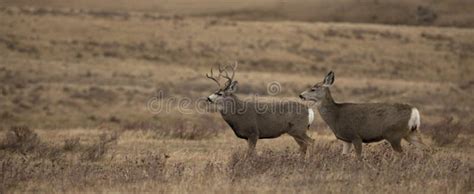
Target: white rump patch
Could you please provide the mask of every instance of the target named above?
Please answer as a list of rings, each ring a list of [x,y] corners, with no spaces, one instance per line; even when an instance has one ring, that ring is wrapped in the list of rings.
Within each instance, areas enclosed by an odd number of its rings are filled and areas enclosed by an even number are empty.
[[[416,108],[412,108],[412,110],[410,118],[408,122],[408,128],[411,130],[418,129],[420,126],[420,117],[419,112]]]
[[[311,125],[314,119],[314,112],[310,107],[308,110],[308,125]]]

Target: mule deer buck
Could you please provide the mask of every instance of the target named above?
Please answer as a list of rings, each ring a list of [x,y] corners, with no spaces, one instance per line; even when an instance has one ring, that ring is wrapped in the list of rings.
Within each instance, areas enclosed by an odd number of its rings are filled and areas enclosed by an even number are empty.
[[[248,143],[248,150],[249,154],[253,153],[258,139],[276,138],[286,133],[293,137],[299,146],[303,156],[305,155],[308,145],[314,141],[308,136],[306,132],[314,118],[314,111],[301,103],[289,101],[271,102],[245,101],[235,95],[238,82],[234,80],[235,71],[237,67],[237,62],[233,65],[219,66],[219,75],[215,76],[211,67],[211,74],[206,74],[206,77],[216,82],[218,86],[218,90],[216,91],[207,98],[210,103],[216,103],[223,118],[232,129],[238,138],[246,139]],[[221,77],[227,80],[222,88],[219,81]]]
[[[424,145],[417,133],[420,125],[420,115],[416,107],[405,104],[371,103],[336,103],[331,95],[330,88],[333,85],[335,77],[332,71],[327,74],[322,82],[316,84],[308,90],[301,93],[300,98],[304,100],[315,101],[322,119],[326,122],[336,137],[344,142],[343,154],[347,154],[350,150],[353,144],[357,155],[361,159],[362,147],[362,143],[368,143],[380,141],[384,139],[388,141],[396,152],[402,152],[401,142],[402,138],[418,147]]]

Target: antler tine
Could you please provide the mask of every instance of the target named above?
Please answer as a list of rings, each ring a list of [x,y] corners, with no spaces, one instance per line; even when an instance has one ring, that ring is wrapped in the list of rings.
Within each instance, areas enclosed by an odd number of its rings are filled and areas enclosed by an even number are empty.
[[[237,65],[238,65],[236,61],[234,64],[235,65],[226,65],[224,69],[225,71],[224,70],[225,75],[222,76],[228,80],[227,85],[231,85],[229,84],[232,83],[233,80],[235,75],[235,70],[237,69]],[[230,77],[229,74],[227,70],[227,67],[230,66],[232,71],[232,75]]]
[[[236,70],[238,65],[237,61],[235,61],[235,63],[231,66],[232,68],[232,80],[233,80],[235,73]]]
[[[206,77],[216,82],[219,87],[220,87],[220,83],[217,78],[221,78],[220,77],[220,73],[217,77],[216,79],[213,74],[213,68],[211,68],[211,75],[210,75],[206,73]]]
[[[225,66],[224,66],[221,64],[219,64],[218,67],[219,72],[221,73],[225,70]]]

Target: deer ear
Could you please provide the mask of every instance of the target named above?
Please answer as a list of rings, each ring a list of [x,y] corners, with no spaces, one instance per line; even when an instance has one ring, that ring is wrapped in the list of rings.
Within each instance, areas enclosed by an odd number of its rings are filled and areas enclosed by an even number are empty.
[[[236,91],[238,82],[236,81],[232,81],[228,88],[228,91],[231,92],[235,92]]]
[[[323,86],[328,87],[332,86],[332,85],[334,82],[335,76],[333,71],[330,71],[326,76],[323,81]]]

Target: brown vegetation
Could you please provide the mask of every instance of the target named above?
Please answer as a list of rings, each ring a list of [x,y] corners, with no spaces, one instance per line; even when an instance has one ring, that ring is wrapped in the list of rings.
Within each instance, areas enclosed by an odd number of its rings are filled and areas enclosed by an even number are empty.
[[[439,146],[446,146],[453,143],[458,140],[461,133],[472,134],[472,120],[470,124],[469,121],[454,121],[454,117],[450,117],[443,120],[433,124],[427,126],[425,132],[430,136],[433,141],[434,145]],[[460,142],[456,142],[461,144],[464,142],[462,141]]]
[[[41,143],[36,133],[33,132],[29,127],[25,126],[13,126],[6,134],[5,139],[2,145],[2,149],[10,149],[13,151],[18,151],[22,153],[28,152],[38,147]]]
[[[0,191],[31,191],[60,192],[65,191],[88,192],[96,190],[109,191],[128,191],[143,192],[147,191],[176,192],[220,192],[224,191],[243,192],[271,192],[281,190],[292,192],[304,190],[327,192],[427,192],[441,192],[445,191],[465,193],[473,190],[472,164],[469,163],[469,153],[461,154],[454,150],[410,151],[400,154],[392,152],[389,145],[385,143],[368,147],[363,161],[358,161],[354,156],[340,156],[341,146],[339,142],[320,137],[310,150],[309,157],[302,159],[296,149],[287,148],[288,144],[295,143],[288,137],[270,142],[264,142],[257,155],[249,156],[244,154],[245,143],[234,138],[229,134],[218,136],[227,142],[220,147],[212,144],[220,144],[218,139],[208,140],[199,150],[193,151],[193,146],[179,141],[173,143],[169,140],[150,140],[138,131],[119,136],[110,133],[102,136],[98,139],[81,139],[85,147],[72,152],[62,149],[55,143],[61,139],[51,139],[44,145],[59,152],[53,161],[50,156],[31,152],[21,153],[5,148],[0,149],[1,171]],[[161,146],[166,141],[171,146],[179,146],[166,151],[150,149],[150,145]],[[126,147],[140,142],[148,142],[146,145],[131,149]],[[190,155],[208,155],[198,161]],[[72,134],[82,132],[81,131],[63,131],[63,134]],[[92,157],[78,162],[77,158],[83,158],[84,154]],[[233,143],[241,144],[237,150],[231,148]],[[75,137],[69,135],[63,138],[70,139]],[[117,143],[107,144],[113,140]],[[184,152],[182,157],[178,152]]]
[[[25,192],[164,192],[220,192],[240,193],[259,192],[395,192],[422,193],[453,192],[464,193],[473,191],[473,116],[474,33],[472,29],[439,28],[432,25],[472,27],[471,1],[375,1],[358,4],[351,1],[316,1],[310,4],[295,1],[288,4],[273,0],[255,2],[201,1],[188,5],[186,0],[163,3],[159,1],[136,1],[132,4],[124,1],[55,1],[7,0],[0,3],[0,193]],[[202,113],[191,107],[179,106],[178,101],[185,98],[195,103],[215,91],[214,85],[203,77],[211,64],[239,60],[239,72],[236,77],[240,84],[237,94],[244,98],[253,98],[255,94],[267,97],[267,84],[276,81],[282,86],[281,91],[268,99],[283,98],[292,100],[331,69],[338,74],[337,84],[332,91],[337,101],[368,102],[406,102],[419,108],[422,118],[421,131],[430,149],[422,150],[408,149],[401,155],[393,154],[388,144],[366,145],[362,163],[351,156],[340,156],[341,146],[318,116],[309,133],[317,141],[304,160],[297,155],[297,145],[287,136],[271,141],[259,141],[256,156],[247,157],[241,153],[246,147],[245,141],[237,139],[213,107],[205,107]],[[354,22],[429,25],[433,27],[414,27],[367,24],[294,22],[287,19],[309,21],[350,21]],[[162,112],[152,112],[148,106],[151,99],[163,103]],[[461,119],[451,122],[442,120],[451,116]]]
[[[187,0],[166,1],[162,0],[149,1],[145,0],[138,0],[131,3],[124,0],[115,1],[105,0],[100,1],[82,0],[72,3],[59,0],[50,0],[46,2],[31,0],[5,0],[0,5],[29,6],[41,7],[37,9],[20,9],[21,12],[41,16],[49,15],[66,16],[73,16],[79,14],[86,14],[93,17],[123,20],[128,20],[135,15],[142,13],[143,18],[152,20],[157,19],[179,18],[179,16],[212,16],[237,20],[256,21],[254,20],[271,21],[293,20],[302,21],[339,22],[377,23],[390,24],[425,25],[470,27],[474,25],[472,2],[468,0],[435,1],[429,0],[374,0],[370,1],[340,0],[329,1],[317,0],[308,2],[303,0],[284,1],[280,0],[268,0],[254,1],[248,0],[234,1],[202,0],[198,2]],[[71,9],[75,12],[66,11]]]
[[[203,76],[210,64],[237,59],[241,63],[237,77],[240,82],[239,93],[246,97],[254,95],[266,95],[268,82],[279,81],[283,89],[275,97],[293,97],[331,69],[338,73],[340,78],[334,92],[342,98],[336,101],[362,101],[407,102],[421,108],[423,123],[439,121],[446,112],[455,116],[467,115],[472,118],[468,108],[473,106],[473,101],[469,94],[472,83],[474,42],[471,30],[467,29],[390,27],[391,26],[318,23],[235,22],[219,18],[163,18],[150,21],[132,13],[129,20],[119,21],[112,18],[89,18],[87,14],[70,10],[61,10],[73,14],[67,17],[60,14],[32,15],[10,8],[0,9],[1,20],[0,39],[0,54],[3,59],[0,63],[0,96],[2,108],[0,115],[0,126],[5,129],[20,124],[26,124],[31,127],[50,128],[91,127],[100,126],[106,128],[152,128],[166,131],[170,123],[175,128],[182,128],[176,118],[194,122],[186,128],[211,128],[211,123],[216,122],[218,126],[225,126],[215,113],[209,120],[191,109],[190,114],[182,114],[178,111],[176,102],[169,107],[167,114],[151,114],[147,109],[147,102],[161,91],[163,102],[169,102],[171,98],[197,100],[208,95],[215,89]],[[318,125],[323,124],[317,119]]]

